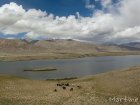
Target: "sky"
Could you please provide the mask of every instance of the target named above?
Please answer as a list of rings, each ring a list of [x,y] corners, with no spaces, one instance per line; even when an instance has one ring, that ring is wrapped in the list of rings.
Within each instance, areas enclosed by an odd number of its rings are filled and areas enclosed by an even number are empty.
[[[95,42],[96,43],[124,43],[129,42],[140,41],[140,0],[0,0],[0,38],[5,38],[9,39],[18,38],[22,39],[27,38],[35,40],[40,39],[46,40],[47,39],[75,39]]]

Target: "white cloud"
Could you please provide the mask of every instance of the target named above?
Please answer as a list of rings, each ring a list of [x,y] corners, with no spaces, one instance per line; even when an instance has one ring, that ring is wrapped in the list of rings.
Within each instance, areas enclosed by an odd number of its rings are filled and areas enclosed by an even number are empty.
[[[92,10],[96,7],[95,6],[94,4],[91,4],[90,0],[86,0],[85,8],[90,9],[88,10]]]
[[[96,10],[92,16],[88,17],[82,17],[77,11],[76,15],[69,15],[68,17],[62,16],[63,17],[55,16],[52,14],[47,14],[47,13],[40,10],[33,9],[25,10],[22,6],[12,2],[10,4],[6,4],[0,7],[0,33],[2,33],[5,35],[14,35],[12,34],[17,35],[20,33],[28,33],[24,36],[34,39],[53,38],[73,38],[82,39],[93,40],[97,42],[101,42],[110,41],[114,42],[131,41],[139,40],[140,38],[140,8],[139,3],[140,5],[140,0],[121,0],[117,5],[111,5],[112,3],[109,0],[106,4],[104,0],[104,8],[107,8],[109,12],[105,14],[104,10]],[[110,4],[109,8],[106,6]],[[102,4],[103,6],[103,1]]]
[[[103,8],[107,8],[108,7],[112,4],[112,0],[101,0],[101,6],[102,4]]]
[[[119,32],[114,35],[116,37],[123,37],[121,38],[132,37],[134,34],[136,38],[140,38],[140,26],[136,27],[138,26],[131,28],[127,28],[126,30]]]

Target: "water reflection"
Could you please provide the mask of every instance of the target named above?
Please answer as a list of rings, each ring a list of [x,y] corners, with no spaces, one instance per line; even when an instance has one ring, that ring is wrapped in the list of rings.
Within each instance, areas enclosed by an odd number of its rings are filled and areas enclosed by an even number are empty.
[[[29,61],[25,61],[7,62],[0,62],[0,73],[12,74],[25,77],[27,78],[36,79],[48,79],[61,78],[65,78],[81,76],[96,74],[118,69],[129,67],[137,65],[140,65],[140,56],[138,55],[132,55],[130,56],[118,56],[100,57],[90,57],[74,59],[53,60],[45,60]],[[35,68],[49,67],[53,67],[58,69],[57,71],[43,72],[25,72],[22,70],[32,68],[34,67]]]

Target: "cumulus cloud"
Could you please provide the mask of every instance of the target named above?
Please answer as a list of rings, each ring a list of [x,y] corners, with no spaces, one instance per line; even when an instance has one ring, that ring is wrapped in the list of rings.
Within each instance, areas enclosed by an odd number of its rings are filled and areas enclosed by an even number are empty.
[[[95,5],[90,2],[90,0],[86,0],[86,3],[85,8],[92,10],[95,8]]]
[[[111,7],[112,1],[113,0],[101,0],[101,4],[103,7],[104,8],[108,8],[110,5]]]
[[[140,0],[122,0],[117,3],[117,4],[113,5],[111,1],[112,0],[102,0],[102,3],[103,7],[108,9],[108,12],[104,12],[104,10],[96,10],[93,14],[92,16],[86,17],[81,16],[78,11],[75,15],[70,15],[66,17],[65,16],[59,17],[60,16],[55,16],[44,11],[33,9],[26,10],[21,6],[23,5],[17,5],[16,3],[12,2],[8,4],[2,5],[0,8],[0,33],[13,37],[13,35],[17,35],[21,33],[26,33],[24,37],[35,39],[59,38],[70,38],[79,39],[92,40],[96,42],[115,42],[119,43],[125,41],[133,41],[140,40],[140,8],[139,3],[140,5]],[[90,0],[89,3],[86,3],[90,5]]]

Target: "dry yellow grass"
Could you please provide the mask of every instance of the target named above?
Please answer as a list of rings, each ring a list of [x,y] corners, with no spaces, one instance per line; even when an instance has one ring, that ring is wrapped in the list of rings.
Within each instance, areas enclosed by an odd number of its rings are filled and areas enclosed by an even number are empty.
[[[41,60],[46,59],[44,60],[48,59],[46,60],[51,59],[63,59],[78,58],[87,57],[102,56],[117,56],[132,55],[140,55],[140,52],[130,51],[122,51],[120,52],[97,52],[99,53],[95,52],[42,52],[44,53],[36,52],[38,53],[33,52],[13,53],[0,53],[0,61],[12,61],[27,60]]]
[[[117,71],[113,72],[105,73],[94,76],[89,76],[77,79],[69,80],[60,80],[59,83],[68,83],[71,85],[65,89],[67,90],[63,90],[62,87],[55,86],[58,82],[57,80],[47,81],[31,80],[12,76],[4,75],[0,75],[0,105],[140,105],[140,101],[134,102],[119,102],[109,101],[109,98],[118,97],[123,97],[136,98],[140,99],[140,71],[140,67],[135,67],[125,70]],[[70,87],[71,88],[75,89],[72,91],[70,91]],[[54,89],[57,89],[57,92],[54,92]],[[76,87],[81,85],[81,88]]]

